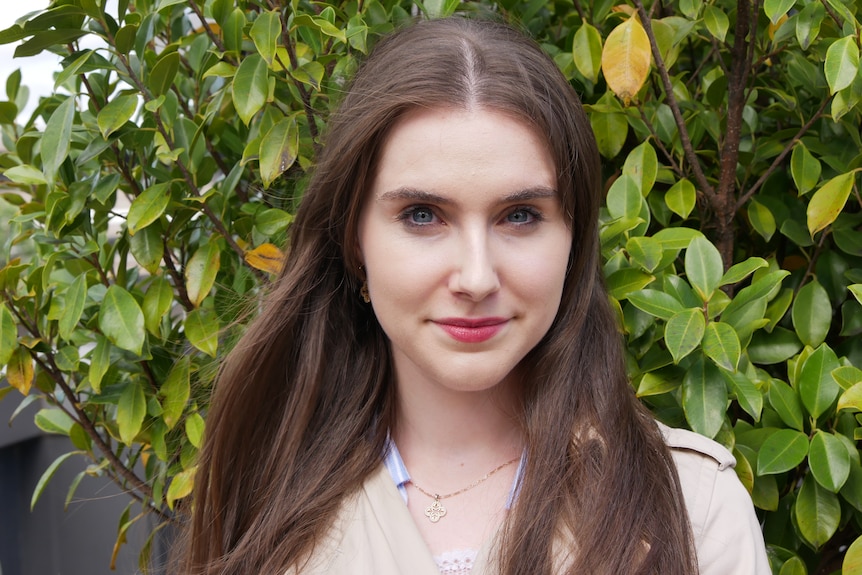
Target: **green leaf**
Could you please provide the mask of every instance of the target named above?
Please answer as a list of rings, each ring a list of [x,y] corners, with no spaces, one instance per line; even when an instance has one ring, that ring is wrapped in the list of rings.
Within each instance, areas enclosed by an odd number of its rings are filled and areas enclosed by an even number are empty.
[[[79,29],[59,29],[55,30],[40,31],[29,39],[16,47],[13,58],[23,58],[36,55],[52,47],[69,45],[89,32],[87,30]]]
[[[770,365],[783,362],[797,354],[803,346],[794,332],[780,327],[774,327],[772,334],[762,331],[758,331],[753,334],[750,342],[746,349],[750,362],[757,364]]]
[[[15,183],[27,185],[44,185],[48,181],[42,172],[30,165],[25,164],[12,167],[4,171],[3,175],[11,181]]]
[[[862,284],[854,284],[848,286],[848,289],[857,301],[862,305]]]
[[[204,420],[198,412],[193,412],[185,419],[185,431],[190,443],[196,448],[200,448],[202,442],[205,426]]]
[[[17,324],[14,317],[7,307],[5,303],[0,303],[0,365],[6,365],[10,360],[13,353],[18,346],[18,337]]]
[[[830,95],[851,85],[859,70],[860,56],[855,36],[845,36],[832,43],[827,50],[824,65],[825,76],[830,89]]]
[[[273,181],[295,163],[299,149],[299,131],[295,119],[291,117],[286,117],[277,122],[264,136],[260,145],[260,173],[264,188],[268,188]]]
[[[794,508],[796,521],[801,535],[815,548],[819,548],[830,539],[837,529],[840,521],[841,511],[840,503],[836,495],[820,486],[810,474],[804,478]]]
[[[665,196],[665,202],[670,210],[684,219],[686,219],[694,208],[696,203],[696,190],[693,184],[688,180],[684,178],[675,183],[668,191]]]
[[[606,202],[610,215],[614,218],[635,218],[640,214],[643,198],[636,182],[630,175],[624,174],[616,179],[608,191]]]
[[[158,4],[156,11],[161,11],[166,8],[172,6],[180,4],[185,4],[187,0],[160,0]]]
[[[139,27],[136,23],[124,26],[117,31],[114,38],[117,51],[121,54],[127,55],[133,50]]]
[[[720,42],[724,42],[729,26],[729,20],[724,11],[712,5],[706,5],[703,16],[707,29],[714,38]]]
[[[862,370],[853,366],[843,366],[832,371],[832,376],[841,387],[845,390],[849,390],[850,388],[858,383],[862,383]]]
[[[682,403],[686,418],[693,431],[710,438],[714,438],[721,428],[724,421],[727,402],[727,389],[721,374],[716,366],[702,358],[698,358],[686,373],[682,388]]]
[[[654,281],[655,277],[633,268],[624,268],[611,273],[607,278],[607,287],[610,295],[618,300],[625,299],[629,293],[639,290]]]
[[[760,391],[743,373],[739,372],[730,373],[726,371],[721,371],[722,375],[732,391],[735,395],[740,406],[756,421],[760,420],[763,404],[763,395]]]
[[[41,476],[37,482],[36,486],[32,495],[30,505],[30,510],[33,511],[35,505],[49,482],[55,474],[60,465],[72,456],[82,454],[85,452],[79,451],[73,451],[61,455],[54,460]]]
[[[219,324],[217,317],[212,313],[207,310],[197,309],[189,313],[186,318],[184,323],[185,333],[190,343],[203,352],[213,357],[217,355]]]
[[[339,40],[343,43],[346,43],[346,36],[345,32],[328,20],[322,17],[316,17],[305,14],[299,14],[294,19],[294,26],[309,26],[317,29],[322,33],[326,35]],[[455,1],[444,0],[447,6],[451,5]]]
[[[594,112],[590,116],[590,123],[601,155],[606,158],[613,158],[619,153],[623,146],[628,134],[628,123],[625,115],[621,113]]]
[[[845,483],[840,492],[841,497],[845,500],[858,511],[862,511],[862,467],[859,462],[851,456],[850,472],[848,479]]]
[[[799,374],[799,379],[797,384],[802,402],[812,417],[817,418],[828,409],[839,394],[841,390],[830,373],[839,366],[836,354],[826,344],[822,344],[805,359]]]
[[[130,249],[133,256],[138,263],[151,274],[155,274],[159,269],[159,265],[164,256],[165,244],[163,243],[160,226],[149,226],[130,236],[129,241]]]
[[[58,106],[48,119],[42,139],[41,149],[44,177],[49,182],[53,181],[57,170],[68,155],[70,147],[72,128],[75,112],[75,97],[68,97]]]
[[[637,393],[637,397],[645,397],[659,395],[672,391],[680,387],[681,383],[680,379],[675,377],[664,377],[660,372],[649,372],[644,374],[638,386]]]
[[[628,294],[628,301],[639,309],[649,314],[662,319],[668,320],[676,314],[680,312],[684,311],[684,307],[676,298],[669,294],[658,290],[648,289],[644,289]]]
[[[162,318],[169,311],[173,300],[173,289],[169,281],[163,277],[156,277],[148,288],[144,296],[142,308],[145,320],[145,324],[147,331],[158,337],[160,330],[159,328]]]
[[[119,398],[116,417],[120,438],[126,445],[132,445],[136,435],[140,432],[144,418],[146,414],[146,398],[142,387],[137,381],[131,381],[123,390]]]
[[[602,39],[598,30],[590,24],[585,22],[578,29],[575,34],[573,39],[572,50],[575,66],[581,74],[593,83],[597,83],[601,66]]]
[[[101,394],[101,382],[110,367],[110,344],[104,336],[96,335],[96,345],[91,353],[90,366],[88,373],[88,378],[93,391],[97,394]]]
[[[95,52],[91,50],[84,50],[73,62],[64,68],[62,72],[59,73],[54,81],[54,91],[56,92],[58,88],[67,82],[72,77],[77,75],[79,71]]]
[[[282,32],[282,27],[278,11],[269,11],[265,12],[261,12],[253,24],[250,30],[249,35],[253,41],[258,52],[268,65],[272,65],[277,48],[277,44]]]
[[[179,69],[180,59],[180,54],[176,50],[161,57],[152,68],[148,80],[148,86],[153,97],[157,98],[167,93],[173,83]]]
[[[807,569],[804,562],[798,556],[793,556],[782,565],[778,575],[808,575]]]
[[[639,145],[630,152],[627,157],[623,167],[622,173],[631,177],[637,186],[642,196],[646,197],[652,189],[656,179],[658,167],[656,152],[650,143],[647,141]]]
[[[705,322],[703,311],[696,308],[684,310],[673,315],[667,323],[665,330],[665,342],[674,359],[674,363],[677,363],[700,345],[705,331]]]
[[[238,114],[243,122],[248,125],[253,117],[266,103],[269,88],[268,75],[268,67],[266,61],[257,54],[251,54],[244,59],[237,70],[233,80],[232,99]]]
[[[220,250],[218,244],[213,240],[198,249],[189,261],[185,270],[186,288],[189,299],[195,306],[199,306],[209,293],[213,286],[220,266]]]
[[[67,340],[70,338],[78,323],[81,317],[85,306],[87,293],[87,279],[85,274],[81,274],[71,283],[65,292],[65,300],[62,314],[58,323],[59,334],[62,339]]]
[[[71,482],[69,487],[67,493],[64,503],[64,512],[67,512],[70,504],[79,485],[81,481],[86,474],[86,469],[77,473]]]
[[[779,504],[779,493],[775,474],[774,475],[758,476],[755,478],[754,489],[752,492],[752,501],[756,507],[769,511],[774,511],[778,510]]]
[[[58,408],[46,408],[38,411],[34,417],[34,422],[38,428],[47,433],[54,433],[68,436],[75,421],[65,412]]]
[[[238,7],[234,9],[223,24],[223,35],[225,50],[229,52],[239,53],[242,49],[243,29],[247,22],[244,11]]]
[[[116,346],[140,355],[142,350],[145,336],[143,314],[135,298],[123,288],[116,284],[110,286],[104,296],[99,315],[99,327],[102,333]]]
[[[802,463],[808,453],[809,442],[807,436],[801,432],[789,429],[781,429],[771,434],[764,442],[759,451],[757,461],[757,476],[783,473],[793,469]]]
[[[811,236],[833,223],[843,209],[852,189],[855,178],[855,171],[839,175],[831,179],[815,192],[810,201],[807,208],[807,226]]]
[[[177,360],[159,391],[163,399],[162,403],[163,411],[162,418],[168,429],[172,429],[180,419],[190,397],[190,355],[184,355]]]
[[[831,325],[832,317],[832,309],[828,294],[818,281],[814,279],[800,289],[793,304],[791,314],[793,325],[800,340],[805,344],[811,347],[816,347],[824,341]]]
[[[791,174],[800,196],[806,194],[813,189],[819,181],[821,172],[821,164],[819,160],[813,156],[800,141],[794,147],[791,156]]]
[[[631,262],[647,272],[652,274],[661,263],[664,252],[661,242],[651,237],[636,236],[629,238],[626,244],[626,251],[628,252]]]
[[[796,36],[801,48],[806,51],[817,38],[820,32],[820,28],[825,14],[825,10],[822,3],[818,2],[811,2],[800,11],[796,20]]]
[[[11,125],[15,123],[15,120],[18,114],[18,108],[13,102],[0,102],[0,124]]]
[[[133,200],[129,208],[127,220],[127,226],[130,235],[135,235],[135,233],[149,225],[160,218],[169,204],[171,198],[170,183],[157,183],[148,188]]]
[[[135,95],[124,95],[112,99],[102,108],[97,117],[97,124],[104,139],[117,130],[130,120],[137,108],[138,104],[138,97]]]
[[[728,324],[717,322],[709,322],[703,337],[703,352],[719,366],[731,372],[736,371],[741,352],[740,342],[735,330]]]
[[[768,267],[769,264],[763,258],[757,257],[750,257],[744,261],[734,265],[722,276],[719,285],[721,286],[735,284],[743,280],[756,270],[761,268]]]
[[[685,254],[685,268],[687,279],[698,294],[703,302],[708,302],[714,291],[719,285],[724,272],[721,256],[713,244],[703,236],[699,236],[692,239]]]
[[[836,436],[818,429],[811,440],[809,449],[808,462],[812,473],[819,484],[833,493],[837,493],[847,480],[850,470],[850,456],[844,444]]]
[[[772,213],[767,207],[753,198],[748,204],[747,213],[749,221],[754,229],[764,240],[768,242],[776,231],[776,222]]]
[[[764,5],[764,11],[773,25],[778,24],[779,20],[792,8],[796,0],[765,0]]]
[[[293,220],[293,215],[283,210],[275,208],[268,208],[270,209],[261,210],[255,215],[254,226],[257,231],[267,236],[272,236],[283,232]]]

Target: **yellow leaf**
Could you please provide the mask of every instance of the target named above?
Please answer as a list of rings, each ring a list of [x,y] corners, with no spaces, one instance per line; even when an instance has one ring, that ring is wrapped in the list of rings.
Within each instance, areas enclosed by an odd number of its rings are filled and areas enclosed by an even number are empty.
[[[611,11],[615,13],[624,13],[631,16],[636,12],[635,8],[627,5],[614,6]]]
[[[775,34],[782,25],[788,20],[788,16],[786,14],[780,18],[775,24],[770,23],[768,27],[768,36],[770,40],[774,40]]]
[[[850,409],[862,411],[862,382],[860,382],[855,384],[845,391],[839,398],[837,406],[837,410]]]
[[[245,261],[254,268],[273,274],[279,274],[282,268],[283,256],[281,251],[274,245],[270,243],[265,243],[250,251],[246,252],[245,257]]]
[[[602,69],[608,85],[615,94],[627,105],[640,89],[645,82],[650,69],[651,59],[651,52],[649,40],[643,27],[637,18],[633,16],[615,28],[609,35],[605,43],[602,54]]]
[[[28,395],[33,381],[34,373],[32,359],[28,351],[23,347],[20,346],[15,349],[7,366],[7,371],[6,376],[11,386],[17,389],[24,395]]]
[[[173,510],[175,501],[189,495],[192,491],[194,483],[194,479],[197,468],[197,465],[181,472],[174,476],[168,489],[166,500],[169,508]]]

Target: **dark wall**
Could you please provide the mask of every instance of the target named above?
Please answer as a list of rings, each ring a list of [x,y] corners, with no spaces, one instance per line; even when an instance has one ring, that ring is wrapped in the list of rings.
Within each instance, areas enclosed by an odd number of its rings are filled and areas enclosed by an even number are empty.
[[[130,530],[127,543],[120,550],[114,572],[109,568],[121,513],[131,499],[107,478],[84,476],[68,509],[64,512],[64,504],[69,487],[76,474],[87,467],[89,460],[75,455],[62,464],[31,513],[30,501],[35,487],[43,472],[59,456],[73,449],[67,437],[44,434],[32,424],[33,414],[42,407],[37,401],[15,419],[11,427],[6,424],[18,403],[17,398],[10,395],[0,402],[0,575],[106,575],[138,573],[138,554],[154,521],[148,517]],[[134,504],[131,516],[140,512],[140,505]]]

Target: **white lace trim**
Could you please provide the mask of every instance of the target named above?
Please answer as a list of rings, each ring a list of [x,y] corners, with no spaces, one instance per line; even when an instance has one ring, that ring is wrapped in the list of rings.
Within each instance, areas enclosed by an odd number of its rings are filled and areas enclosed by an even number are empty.
[[[471,572],[479,551],[472,549],[458,549],[445,552],[439,555],[434,556],[435,561],[441,574],[442,575],[469,575]]]

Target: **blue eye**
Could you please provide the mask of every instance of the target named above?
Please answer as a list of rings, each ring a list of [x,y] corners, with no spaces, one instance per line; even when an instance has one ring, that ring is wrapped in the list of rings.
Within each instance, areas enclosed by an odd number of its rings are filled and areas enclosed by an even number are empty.
[[[431,224],[434,220],[434,214],[429,208],[419,207],[411,210],[409,214],[410,219],[410,223],[417,224]]]
[[[530,224],[541,219],[540,214],[533,210],[525,208],[517,208],[509,213],[506,217],[507,223],[510,223],[520,225]]]

